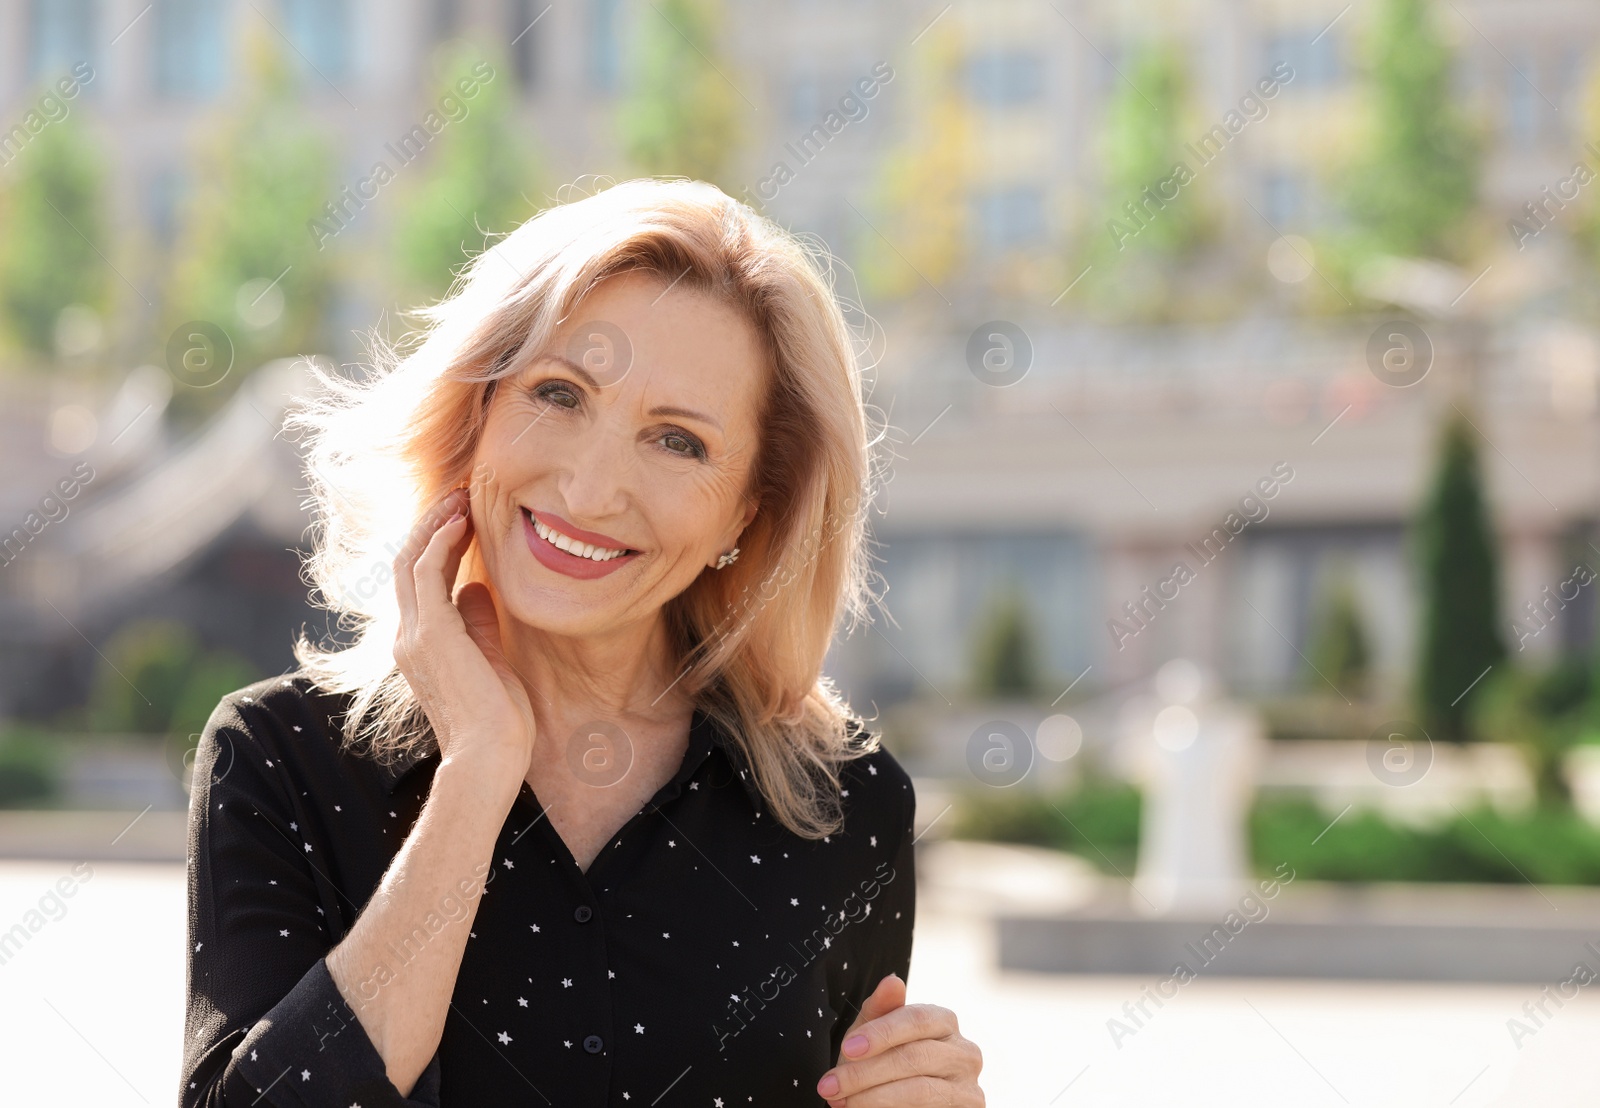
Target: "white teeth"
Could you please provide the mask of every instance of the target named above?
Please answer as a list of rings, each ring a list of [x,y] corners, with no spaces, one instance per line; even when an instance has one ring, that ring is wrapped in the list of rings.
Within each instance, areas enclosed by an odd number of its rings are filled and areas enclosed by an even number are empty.
[[[579,542],[547,526],[536,518],[531,517],[535,531],[542,538],[558,548],[574,555],[598,562],[605,562],[621,556],[626,551],[618,549],[609,549]]]

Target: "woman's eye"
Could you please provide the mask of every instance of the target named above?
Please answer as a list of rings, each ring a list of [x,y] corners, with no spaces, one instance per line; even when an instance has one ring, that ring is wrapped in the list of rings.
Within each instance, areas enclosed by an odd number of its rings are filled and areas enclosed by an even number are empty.
[[[670,452],[684,456],[698,458],[704,456],[704,448],[696,440],[689,436],[678,432],[669,432],[660,440]]]
[[[551,382],[540,386],[534,390],[534,395],[541,399],[552,400],[564,408],[572,409],[578,406],[579,399],[569,386],[558,382]]]
[[[575,410],[582,404],[582,397],[566,382],[550,381],[533,388],[531,395],[541,401],[551,402],[567,410]],[[657,440],[669,453],[685,458],[702,459],[706,457],[705,447],[694,436],[680,431],[668,431]]]

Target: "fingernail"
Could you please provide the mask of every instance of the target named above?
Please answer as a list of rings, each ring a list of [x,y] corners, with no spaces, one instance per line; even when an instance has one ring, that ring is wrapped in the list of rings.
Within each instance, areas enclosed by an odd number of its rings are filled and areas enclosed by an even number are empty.
[[[450,517],[446,522],[447,525],[455,522],[464,518],[464,513],[458,511]]]
[[[852,1055],[858,1055],[864,1053],[869,1045],[867,1038],[863,1035],[853,1035],[843,1043],[843,1052]]]
[[[838,1093],[840,1085],[836,1076],[830,1073],[825,1075],[818,1083],[818,1093],[825,1098],[833,1097]]]

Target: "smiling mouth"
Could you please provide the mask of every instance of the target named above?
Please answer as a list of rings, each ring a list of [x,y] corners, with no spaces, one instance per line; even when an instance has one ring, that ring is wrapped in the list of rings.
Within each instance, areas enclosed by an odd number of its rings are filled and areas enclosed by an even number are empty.
[[[581,542],[553,529],[536,518],[524,507],[524,513],[537,535],[552,546],[574,556],[601,563],[639,552],[628,548],[607,548]]]

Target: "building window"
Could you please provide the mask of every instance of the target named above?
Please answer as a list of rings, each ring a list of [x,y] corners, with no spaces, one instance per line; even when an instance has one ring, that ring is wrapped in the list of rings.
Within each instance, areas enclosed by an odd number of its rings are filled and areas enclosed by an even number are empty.
[[[1533,64],[1534,60],[1525,50],[1510,55],[1511,64],[1505,67],[1505,124],[1509,143],[1520,148],[1528,148],[1536,143],[1540,130],[1540,112],[1549,109],[1542,101],[1532,81],[1537,79]]]
[[[884,670],[866,679],[900,676],[906,689],[925,679],[940,686],[966,684],[972,676],[973,646],[994,618],[996,605],[1010,587],[1020,588],[1030,599],[1028,618],[1037,669],[1045,680],[1069,680],[1094,659],[1087,629],[1097,625],[1091,616],[1089,548],[1081,537],[1070,533],[954,532],[883,536],[883,572],[889,607],[901,629],[892,635],[897,646],[879,656]]]
[[[1301,173],[1285,170],[1272,170],[1265,174],[1262,183],[1262,195],[1263,213],[1273,226],[1281,230],[1303,224],[1308,215],[1305,177]]]
[[[509,5],[512,62],[517,81],[525,92],[535,91],[540,83],[544,18],[551,6],[549,0],[513,0]]]
[[[588,80],[592,89],[608,92],[616,90],[620,65],[619,23],[620,5],[619,0],[588,0]]]
[[[822,93],[820,81],[814,73],[805,72],[794,75],[790,81],[788,104],[788,115],[793,122],[807,123],[814,121],[822,115]]]
[[[1262,61],[1263,75],[1272,71],[1279,63],[1287,62],[1293,71],[1292,84],[1297,88],[1322,88],[1333,85],[1341,79],[1342,71],[1339,42],[1335,31],[1330,30],[1318,37],[1319,29],[1302,28],[1292,32],[1280,32],[1269,37],[1264,45],[1265,56]]]
[[[1045,85],[1046,64],[1043,56],[1030,51],[1008,50],[989,50],[974,53],[968,60],[967,72],[970,96],[975,103],[992,107],[1010,106],[1032,102],[1042,97]]]
[[[1009,186],[978,194],[974,199],[975,221],[978,228],[981,248],[988,253],[1040,243],[1046,233],[1042,189],[1030,186]]]
[[[282,9],[285,22],[284,32],[294,46],[292,62],[311,68],[313,78],[319,76],[333,83],[343,83],[350,75],[351,39],[351,14],[348,0],[282,0]]]
[[[30,5],[28,26],[29,30],[28,75],[30,80],[51,82],[71,71],[80,63],[86,62],[98,70],[98,57],[94,46],[98,40],[96,0],[34,0]]]
[[[434,0],[432,8],[431,33],[433,42],[437,43],[455,34],[459,23],[459,0]]]
[[[177,98],[207,98],[222,90],[229,60],[229,47],[224,7],[220,0],[157,0],[152,16],[154,21],[154,59],[155,89],[159,95]]]
[[[146,197],[146,214],[151,232],[161,245],[170,245],[176,240],[178,229],[178,215],[186,188],[186,183],[180,170],[168,167],[157,171],[149,181]]]

